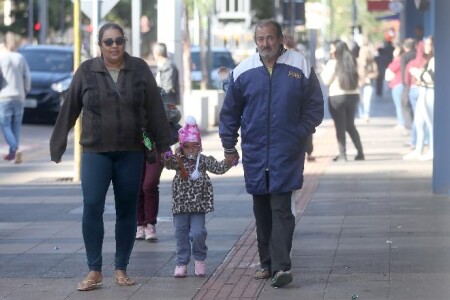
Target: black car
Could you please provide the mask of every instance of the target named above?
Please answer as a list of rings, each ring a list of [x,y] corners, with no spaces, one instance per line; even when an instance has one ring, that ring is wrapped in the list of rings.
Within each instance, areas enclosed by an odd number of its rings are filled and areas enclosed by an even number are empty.
[[[55,122],[73,77],[73,67],[74,53],[73,46],[49,45],[32,45],[22,47],[18,50],[25,58],[29,66],[31,74],[31,90],[26,96],[24,118],[24,122],[53,123]],[[82,54],[82,60],[87,58],[86,54]]]

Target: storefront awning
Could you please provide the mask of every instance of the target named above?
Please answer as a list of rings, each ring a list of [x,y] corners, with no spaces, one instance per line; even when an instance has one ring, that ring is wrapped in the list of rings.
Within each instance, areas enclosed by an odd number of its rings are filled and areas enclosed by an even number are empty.
[[[377,19],[375,20],[381,21],[398,20],[400,19],[400,14],[396,13],[398,14],[393,14],[381,16],[374,17]]]
[[[367,9],[369,12],[378,11],[388,11],[389,9],[389,3],[392,1],[386,0],[367,0]]]

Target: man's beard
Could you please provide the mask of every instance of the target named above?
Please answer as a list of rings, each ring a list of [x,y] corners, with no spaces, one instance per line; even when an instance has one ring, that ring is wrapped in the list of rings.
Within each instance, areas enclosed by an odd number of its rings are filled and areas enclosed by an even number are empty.
[[[264,59],[271,59],[277,57],[278,51],[274,49],[270,48],[271,49],[267,48],[260,51],[259,52],[260,56]]]

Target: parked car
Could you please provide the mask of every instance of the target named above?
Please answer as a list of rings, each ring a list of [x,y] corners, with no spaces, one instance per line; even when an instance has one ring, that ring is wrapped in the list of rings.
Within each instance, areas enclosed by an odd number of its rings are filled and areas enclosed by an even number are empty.
[[[24,122],[53,123],[55,122],[73,77],[73,67],[74,53],[73,46],[49,45],[28,45],[17,49],[25,58],[29,66],[31,75],[31,90],[26,96],[24,118]],[[82,56],[82,61],[88,58],[87,53],[83,51]]]
[[[230,70],[234,69],[236,65],[229,50],[225,48],[212,48],[211,51],[211,84],[213,88],[220,89],[222,88],[218,73],[218,69],[223,66],[229,68]],[[200,86],[200,83],[202,79],[202,72],[200,56],[200,47],[191,47],[191,74],[192,88],[197,90]]]

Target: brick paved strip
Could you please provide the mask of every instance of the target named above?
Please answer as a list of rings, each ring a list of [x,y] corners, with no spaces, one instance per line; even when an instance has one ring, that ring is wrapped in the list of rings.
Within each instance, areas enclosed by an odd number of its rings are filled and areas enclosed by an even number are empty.
[[[257,299],[259,294],[265,285],[265,280],[253,280],[253,274],[259,263],[256,239],[255,223],[252,221],[241,236],[222,263],[200,289],[193,299],[197,300],[248,299]],[[316,191],[320,177],[324,172],[331,159],[331,150],[330,143],[333,139],[333,131],[329,128],[327,128],[324,135],[314,141],[317,157],[317,161],[313,163],[305,162],[305,173],[304,183],[302,189],[295,193],[296,211],[296,223],[297,225],[304,210]]]

